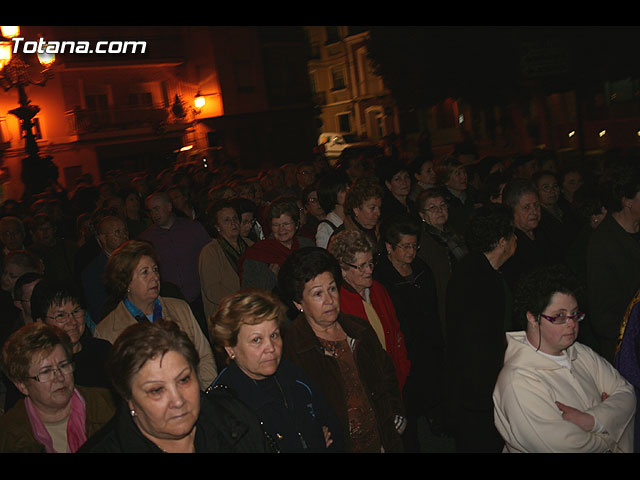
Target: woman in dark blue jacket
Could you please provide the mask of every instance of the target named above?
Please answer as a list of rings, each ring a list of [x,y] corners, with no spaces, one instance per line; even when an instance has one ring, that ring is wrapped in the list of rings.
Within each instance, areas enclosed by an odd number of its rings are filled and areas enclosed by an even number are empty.
[[[284,305],[272,295],[262,290],[244,290],[224,299],[216,314],[210,321],[209,329],[214,346],[227,355],[229,362],[213,383],[210,389],[225,388],[232,390],[240,400],[255,412],[276,451],[287,453],[302,452],[340,452],[344,447],[340,424],[324,396],[302,370],[294,364],[282,358],[282,340],[279,331],[286,317]]]

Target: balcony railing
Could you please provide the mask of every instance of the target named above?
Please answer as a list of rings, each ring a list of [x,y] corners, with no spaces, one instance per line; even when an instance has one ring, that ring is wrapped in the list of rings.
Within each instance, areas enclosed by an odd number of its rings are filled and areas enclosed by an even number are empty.
[[[138,129],[157,129],[166,123],[169,117],[168,109],[153,107],[141,107],[114,107],[100,110],[78,109],[67,112],[68,125],[70,135],[84,135],[113,132],[119,132]]]

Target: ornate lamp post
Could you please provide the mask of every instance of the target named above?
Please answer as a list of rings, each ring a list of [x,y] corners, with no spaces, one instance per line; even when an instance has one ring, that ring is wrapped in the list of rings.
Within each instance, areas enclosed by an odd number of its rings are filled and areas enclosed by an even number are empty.
[[[51,157],[40,158],[39,150],[33,130],[34,124],[33,120],[40,110],[38,106],[32,104],[26,93],[26,87],[30,85],[44,86],[53,76],[51,69],[55,59],[55,55],[38,52],[38,59],[43,68],[37,76],[32,75],[32,66],[25,60],[20,52],[14,54],[12,39],[19,36],[21,27],[7,27],[0,27],[2,35],[0,42],[0,84],[6,92],[16,87],[18,94],[19,107],[8,111],[18,118],[25,135],[25,149],[28,157],[23,160],[23,172],[22,177],[28,192],[35,193],[47,184],[47,179],[53,175],[57,179],[57,169],[51,161]]]

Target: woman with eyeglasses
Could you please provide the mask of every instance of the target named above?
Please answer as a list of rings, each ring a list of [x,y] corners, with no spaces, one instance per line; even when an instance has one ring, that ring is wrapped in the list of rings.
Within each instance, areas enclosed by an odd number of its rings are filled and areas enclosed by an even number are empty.
[[[338,260],[341,270],[343,280],[340,290],[340,305],[341,311],[367,320],[377,334],[380,343],[391,359],[394,365],[400,391],[404,388],[409,373],[410,365],[407,355],[404,336],[401,330],[393,303],[385,287],[373,278],[375,249],[375,245],[367,235],[358,230],[346,230],[334,236],[329,242],[328,251]]]
[[[401,435],[405,427],[404,411],[394,365],[382,347],[374,330],[366,320],[341,311],[341,286],[343,282],[340,265],[334,256],[322,247],[309,247],[293,252],[284,263],[278,277],[279,292],[284,300],[294,306],[299,315],[285,329],[283,335],[283,357],[300,366],[321,390],[340,420],[346,451],[350,453],[403,452]]]
[[[552,266],[539,268],[525,276],[516,293],[516,310],[525,326],[523,331],[507,333],[507,346],[503,367],[494,389],[495,424],[505,441],[505,452],[562,453],[632,452],[636,400],[632,385],[625,380],[611,364],[588,347],[576,341],[580,323],[586,317],[579,309],[580,286],[564,267]]]
[[[445,319],[445,303],[446,287],[452,271],[457,262],[467,254],[468,250],[463,237],[459,235],[449,226],[448,205],[445,194],[440,188],[430,188],[421,192],[416,199],[416,209],[421,220],[420,247],[417,256],[429,266],[434,274],[438,296],[438,313],[441,320]],[[447,334],[443,330],[443,335]]]
[[[291,253],[304,246],[314,246],[314,241],[302,236],[297,235],[300,221],[300,208],[296,197],[289,196],[280,196],[272,201],[267,212],[265,221],[269,224],[269,229],[272,233],[269,237],[255,243],[245,250],[238,262],[241,288],[260,288],[272,292],[277,286],[277,274],[282,264]]]
[[[72,453],[77,451],[91,436],[102,428],[115,414],[115,405],[108,389],[77,386],[74,381],[74,364],[72,360],[72,345],[68,335],[59,328],[40,322],[34,322],[23,327],[12,334],[3,346],[1,362],[3,371],[26,397],[0,417],[0,453]]]
[[[238,272],[238,262],[241,254],[255,242],[241,235],[240,217],[230,200],[221,200],[214,203],[207,212],[213,228],[214,239],[202,248],[199,257],[199,272],[202,296],[205,314],[208,320],[215,313],[224,297],[234,293],[240,289],[240,278]]]
[[[408,358],[411,364],[409,376],[403,392],[403,397],[407,413],[408,425],[403,437],[406,451],[420,452],[420,446],[417,434],[417,419],[423,415],[428,421],[433,435],[442,436],[444,386],[444,344],[440,319],[438,315],[438,303],[435,279],[429,266],[418,257],[420,225],[414,218],[406,215],[395,217],[384,222],[380,228],[385,247],[385,254],[380,255],[372,277],[385,287],[394,305],[401,330],[404,335]]]
[[[109,388],[110,384],[105,368],[106,360],[111,347],[110,343],[103,339],[95,338],[87,327],[88,317],[79,293],[69,285],[52,282],[45,278],[37,283],[33,289],[30,301],[33,319],[62,329],[69,336],[72,345],[73,359],[75,366],[74,374],[76,385]]]

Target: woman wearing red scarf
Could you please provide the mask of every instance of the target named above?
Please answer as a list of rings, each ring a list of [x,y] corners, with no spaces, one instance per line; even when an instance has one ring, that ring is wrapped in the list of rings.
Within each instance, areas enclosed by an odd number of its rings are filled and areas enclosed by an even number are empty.
[[[302,237],[296,235],[299,226],[300,210],[295,197],[283,196],[273,200],[269,207],[266,217],[271,233],[270,237],[257,242],[245,250],[239,261],[239,272],[242,288],[260,288],[271,292],[277,286],[277,274],[284,260],[294,251],[306,246],[314,246],[313,240]]]
[[[115,414],[115,408],[109,389],[76,386],[74,382],[71,341],[68,335],[57,327],[35,321],[23,327],[11,335],[4,345],[2,355],[2,369],[25,397],[0,417],[0,453],[74,453]]]
[[[387,291],[383,285],[373,279],[375,245],[366,234],[358,230],[346,230],[335,235],[329,242],[328,250],[339,262],[342,270],[343,282],[340,289],[340,303],[341,311],[368,320],[376,333],[382,346],[390,357],[395,367],[399,389],[402,391],[409,373],[410,366],[404,340],[392,301]]]

